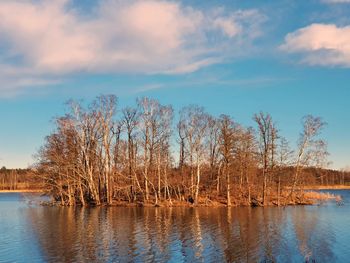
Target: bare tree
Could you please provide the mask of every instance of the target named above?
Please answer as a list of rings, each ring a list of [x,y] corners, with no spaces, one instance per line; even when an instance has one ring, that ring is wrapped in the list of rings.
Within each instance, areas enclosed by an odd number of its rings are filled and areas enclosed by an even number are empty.
[[[219,121],[213,117],[209,115],[208,122],[208,147],[209,151],[210,179],[213,180],[216,174],[216,180],[217,180],[219,160],[219,144],[220,128]]]
[[[269,166],[273,160],[274,144],[274,140],[277,136],[276,135],[276,130],[270,114],[265,114],[261,111],[259,114],[255,114],[253,119],[254,119],[258,126],[259,141],[260,157],[262,165],[263,188],[262,195],[262,201],[263,205],[266,205],[267,197],[266,195],[267,191],[267,183],[270,170]]]
[[[140,116],[140,121],[139,125],[142,135],[140,140],[143,147],[143,173],[145,185],[145,192],[146,200],[149,200],[149,185],[150,183],[155,190],[154,184],[150,177],[150,170],[154,172],[154,164],[156,164],[157,182],[157,186],[158,190],[155,194],[158,200],[161,196],[161,162],[163,159],[163,163],[167,163],[167,158],[163,158],[162,153],[166,154],[168,144],[171,132],[172,113],[173,113],[171,106],[163,106],[156,100],[145,98],[138,100]]]
[[[235,145],[237,138],[237,128],[234,122],[229,116],[225,115],[221,115],[219,120],[220,130],[220,151],[224,165],[224,170],[226,182],[226,190],[227,206],[231,206],[231,176],[232,178],[230,166],[232,165],[234,156],[233,153]]]
[[[135,197],[136,189],[136,184],[139,185],[137,176],[136,175],[136,153],[137,149],[135,141],[136,134],[136,130],[138,123],[138,114],[137,110],[133,108],[127,107],[122,110],[123,116],[123,122],[126,129],[127,134],[127,138],[128,168],[128,172],[130,183],[130,194],[132,199],[135,200],[136,196]],[[131,201],[130,199],[129,197],[129,201]]]
[[[290,147],[288,142],[285,137],[281,137],[279,142],[278,149],[278,159],[277,164],[278,162],[277,181],[277,205],[280,206],[281,202],[280,203],[281,195],[281,175],[286,172],[285,171],[288,166],[292,165],[292,158],[293,152]]]
[[[94,107],[93,111],[97,112],[96,113],[97,123],[98,123],[102,139],[102,143],[100,145],[100,159],[102,165],[100,169],[103,175],[105,197],[107,204],[112,204],[112,199],[113,193],[111,185],[112,167],[112,161],[113,159],[111,154],[112,148],[112,144],[113,134],[112,132],[114,123],[113,119],[116,111],[116,107],[117,99],[114,95],[109,95],[107,96],[101,96],[97,98],[93,105]]]
[[[290,193],[290,197],[292,197],[296,187],[299,181],[299,177],[302,169],[310,164],[310,162],[315,155],[316,151],[312,148],[318,143],[321,143],[322,139],[317,141],[315,139],[319,134],[322,129],[326,123],[319,117],[315,117],[311,115],[308,115],[303,118],[303,130],[301,134],[299,139],[297,156],[295,164],[295,171],[294,175],[291,189]]]
[[[194,199],[195,203],[198,203],[201,170],[201,166],[204,159],[203,159],[205,152],[205,141],[207,134],[208,115],[205,113],[203,108],[193,105],[192,106],[186,107],[181,110],[181,120],[184,126],[186,137],[186,146],[187,144],[189,154],[191,171],[191,185],[190,187],[192,195],[194,195]],[[194,164],[195,162],[196,178],[196,182],[194,185]]]
[[[230,166],[233,160],[233,151],[235,140],[235,132],[234,123],[230,117],[226,115],[221,115],[219,120],[220,126],[220,152],[223,159],[225,176],[226,180],[226,188],[227,206],[231,206],[232,205],[231,200],[231,181]]]
[[[179,163],[178,167],[180,171],[181,181],[183,185],[184,183],[184,171],[183,171],[185,163],[186,157],[185,153],[186,145],[185,146],[186,140],[186,136],[185,123],[183,119],[180,119],[177,125],[178,140],[179,146]]]
[[[247,202],[250,206],[251,202],[251,195],[252,175],[256,170],[257,160],[257,156],[256,141],[254,135],[254,130],[251,128],[246,128],[240,127],[237,138],[235,143],[234,152],[234,156],[238,165],[238,168],[240,172],[240,187],[242,192],[243,180],[245,183],[245,189],[247,197]]]

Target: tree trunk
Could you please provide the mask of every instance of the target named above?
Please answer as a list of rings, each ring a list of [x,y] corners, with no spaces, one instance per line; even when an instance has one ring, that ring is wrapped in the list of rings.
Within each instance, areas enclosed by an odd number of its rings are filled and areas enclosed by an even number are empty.
[[[226,163],[226,167],[225,171],[226,173],[227,193],[227,206],[231,206],[232,205],[231,202],[231,189],[230,180],[230,176],[228,168],[228,166]]]
[[[161,198],[161,159],[160,152],[159,150],[157,161],[157,167],[158,183],[158,194],[160,200]]]
[[[199,191],[200,177],[200,166],[199,157],[197,157],[197,180],[196,184],[195,199],[195,204],[198,204]]]

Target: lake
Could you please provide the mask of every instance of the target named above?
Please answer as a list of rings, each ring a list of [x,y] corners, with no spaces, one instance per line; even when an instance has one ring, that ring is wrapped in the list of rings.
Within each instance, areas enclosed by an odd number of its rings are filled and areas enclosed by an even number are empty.
[[[35,195],[14,193],[0,193],[0,262],[174,262],[350,262],[350,190],[331,190],[332,193],[342,195],[345,204],[339,207],[334,201],[318,206],[275,207],[265,208],[141,208],[105,207],[89,208],[43,207],[31,201]]]

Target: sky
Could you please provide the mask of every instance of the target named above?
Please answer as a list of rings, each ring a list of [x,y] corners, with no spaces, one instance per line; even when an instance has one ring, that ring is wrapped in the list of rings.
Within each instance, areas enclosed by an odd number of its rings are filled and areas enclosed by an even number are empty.
[[[115,94],[119,100],[119,108],[134,104],[136,98],[146,96],[158,99],[163,104],[172,104],[176,111],[189,104],[199,104],[216,117],[222,113],[230,115],[238,122],[247,126],[254,126],[252,115],[258,111],[270,112],[281,133],[295,147],[302,127],[301,120],[304,115],[310,114],[321,117],[328,123],[322,134],[328,143],[330,168],[341,169],[350,166],[350,119],[348,105],[350,92],[350,0],[266,0],[236,1],[232,0],[208,1],[188,0],[184,1],[56,0],[0,0],[0,166],[11,168],[26,168],[35,162],[35,154],[43,144],[46,136],[54,129],[53,119],[64,114],[66,109],[65,102],[70,99],[90,101],[100,94]]]

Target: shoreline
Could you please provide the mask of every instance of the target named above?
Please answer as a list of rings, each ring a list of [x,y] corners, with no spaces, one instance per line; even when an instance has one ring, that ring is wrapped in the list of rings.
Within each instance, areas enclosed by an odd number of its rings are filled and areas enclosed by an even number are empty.
[[[284,207],[289,206],[312,205],[328,200],[334,199],[337,203],[341,203],[341,196],[336,195],[328,193],[318,192],[316,191],[321,190],[345,190],[350,189],[350,186],[346,185],[324,186],[317,185],[319,186],[312,186],[304,187],[298,190],[304,190],[308,191],[305,194],[306,198],[298,199],[286,203],[282,202],[279,206],[276,200],[271,200],[264,206],[267,207]],[[165,200],[161,201],[157,204],[153,202],[143,202],[139,201],[135,202],[131,202],[119,200],[113,200],[113,203],[109,205],[103,204],[99,206],[122,207],[168,207],[166,208],[175,207],[186,207],[190,208],[197,207],[227,207],[225,200],[214,199],[212,200],[205,200],[201,199],[198,204],[194,204],[187,201],[183,201],[173,200],[170,202]],[[3,193],[12,193],[43,194],[46,192],[42,189],[18,189],[14,190],[0,190],[0,194]],[[235,202],[229,207],[263,207],[256,199],[254,203],[248,204],[243,203],[238,201],[239,202]],[[58,202],[54,202],[50,201],[48,202],[43,202],[42,205],[51,206],[61,206]],[[94,207],[94,204],[90,204],[89,206]]]
[[[350,190],[350,185],[328,185],[330,186],[324,185],[317,185],[315,186],[305,186],[300,189],[305,190]]]
[[[135,202],[131,202],[119,200],[115,200],[110,204],[102,204],[98,205],[90,204],[86,205],[89,207],[127,207],[150,208],[154,207],[167,208],[181,207],[186,208],[196,208],[205,207],[209,208],[232,207],[279,207],[296,206],[313,205],[317,205],[326,201],[334,200],[337,204],[342,205],[342,200],[341,196],[325,192],[310,191],[305,193],[303,198],[297,198],[292,201],[282,202],[278,205],[277,200],[270,200],[265,206],[260,203],[256,200],[252,201],[250,204],[239,202],[233,203],[228,207],[226,202],[222,200],[211,200],[206,202],[202,200],[197,204],[191,203],[187,201],[181,201],[175,200],[171,201],[167,200],[160,201],[157,203],[151,202],[153,201],[143,202],[139,201]],[[68,205],[62,205],[58,202],[49,201],[42,204],[44,205],[51,206],[70,206]],[[74,206],[81,206],[76,204]]]
[[[18,190],[19,189],[15,190],[0,190],[0,193],[43,193],[46,191],[39,189],[22,189]]]

